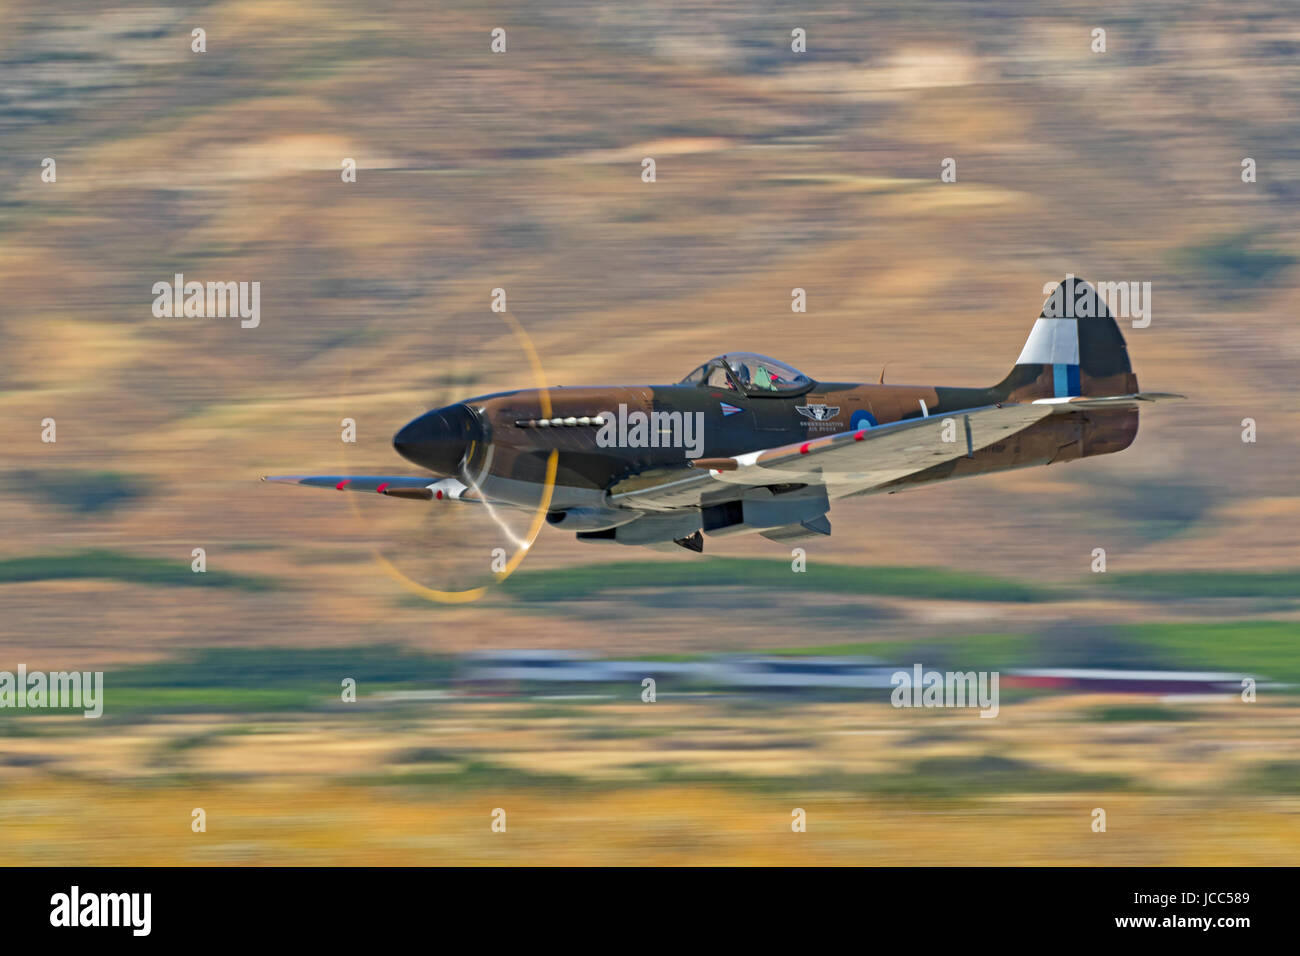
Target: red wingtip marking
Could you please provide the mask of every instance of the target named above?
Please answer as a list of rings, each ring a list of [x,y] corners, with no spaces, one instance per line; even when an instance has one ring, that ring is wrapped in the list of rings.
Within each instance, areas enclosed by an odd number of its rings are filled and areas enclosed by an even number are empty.
[[[343,490],[345,486],[350,483],[351,479],[345,479],[336,484],[336,490]]]
[[[860,430],[854,434],[854,441],[860,441],[864,440],[865,435],[864,431]]]
[[[390,483],[388,482],[384,482],[379,485],[376,490],[378,494],[383,494]]]
[[[437,499],[440,500],[443,498],[443,491],[439,489],[436,494]]]
[[[800,454],[809,454],[809,445],[810,444],[806,443],[801,446],[800,450]]]

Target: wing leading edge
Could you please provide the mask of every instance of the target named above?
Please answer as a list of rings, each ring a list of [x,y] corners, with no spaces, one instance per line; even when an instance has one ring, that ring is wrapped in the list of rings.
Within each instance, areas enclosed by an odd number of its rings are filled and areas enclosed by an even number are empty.
[[[308,475],[304,476],[264,476],[262,480],[271,482],[293,484],[344,491],[379,493],[387,496],[423,500],[457,500],[482,501],[480,497],[472,492],[467,485],[455,479],[433,479],[415,476],[345,475]]]
[[[687,466],[651,470],[625,478],[609,489],[609,501],[616,506],[651,511],[669,511],[741,495],[743,487],[793,483],[825,486],[830,499],[863,493],[949,460],[971,455],[1052,415],[1078,410],[1078,406],[1037,403],[1011,403],[986,406],[840,433],[727,458],[701,459]],[[1118,396],[1114,406],[1137,400],[1137,396]]]

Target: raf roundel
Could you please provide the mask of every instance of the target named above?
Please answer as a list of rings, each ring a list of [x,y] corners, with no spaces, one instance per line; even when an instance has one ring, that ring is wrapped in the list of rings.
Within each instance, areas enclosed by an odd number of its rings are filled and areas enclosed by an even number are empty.
[[[870,411],[859,409],[852,414],[850,425],[850,431],[857,431],[862,429],[877,426],[877,421]]]

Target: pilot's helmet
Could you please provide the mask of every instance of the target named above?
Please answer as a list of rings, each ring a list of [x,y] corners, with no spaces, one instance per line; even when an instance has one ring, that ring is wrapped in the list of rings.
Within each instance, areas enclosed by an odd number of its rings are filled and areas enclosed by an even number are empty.
[[[751,381],[749,369],[745,363],[738,360],[728,363],[731,369],[735,374],[738,380],[745,386],[749,386]]]

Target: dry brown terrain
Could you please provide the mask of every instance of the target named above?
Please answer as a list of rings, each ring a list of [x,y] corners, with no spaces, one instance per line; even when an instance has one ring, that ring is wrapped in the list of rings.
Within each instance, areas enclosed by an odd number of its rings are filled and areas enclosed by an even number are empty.
[[[71,863],[89,851],[103,864],[403,864],[482,863],[717,864],[938,864],[1287,865],[1300,849],[1297,793],[1268,787],[1266,768],[1295,754],[1300,710],[1290,705],[1253,709],[1224,703],[1181,721],[1098,722],[1109,708],[1129,705],[1127,697],[1091,697],[1012,704],[997,720],[929,714],[922,719],[882,704],[804,704],[767,712],[735,712],[724,702],[580,705],[546,711],[535,704],[447,703],[401,710],[401,735],[380,712],[247,722],[202,718],[161,721],[115,734],[107,744],[78,720],[46,720],[39,737],[6,740],[10,769],[0,805],[13,863]],[[794,808],[807,811],[807,833],[790,831]],[[506,810],[506,833],[491,832],[491,812]],[[190,829],[195,807],[206,811],[206,832]],[[1106,811],[1106,832],[1091,830],[1096,808]]]
[[[1297,371],[1300,14],[1285,0],[1021,4],[988,3],[634,4],[247,2],[35,5],[0,1],[0,563],[0,665],[115,670],[202,648],[406,646],[428,652],[547,646],[624,654],[705,653],[1082,627],[1300,620],[1295,594],[1198,602],[1116,590],[1088,572],[1094,547],[1107,549],[1109,577],[1152,572],[1288,572],[1300,564]],[[1152,324],[1124,332],[1143,388],[1186,393],[1188,401],[1145,411],[1136,445],[1117,456],[835,504],[833,538],[807,545],[811,565],[944,567],[1067,592],[1034,602],[656,585],[544,603],[496,592],[474,605],[430,604],[383,572],[376,549],[423,586],[483,584],[501,533],[481,516],[257,483],[260,474],[407,471],[388,444],[400,424],[447,399],[534,384],[524,349],[488,305],[491,289],[503,286],[553,385],[675,381],[708,356],[737,348],[772,354],[823,380],[992,384],[1011,366],[1043,301],[1042,286],[1065,275],[1153,283]],[[0,766],[0,822],[12,862],[67,862],[67,821],[114,821],[94,862],[389,862],[638,859],[656,862],[937,861],[954,845],[985,862],[1281,862],[1296,846],[1293,798],[1183,794],[1185,774],[1231,774],[1237,723],[1213,709],[1191,728],[1214,760],[1171,763],[1148,731],[1130,772],[1154,791],[1122,794],[1132,840],[1116,851],[1093,839],[1075,797],[998,794],[936,819],[831,795],[801,849],[788,849],[788,807],[699,783],[567,797],[537,785],[514,797],[451,795],[444,804],[333,781],[330,766],[384,761],[379,742],[307,712],[299,731],[200,748],[194,768],[213,777],[241,762],[300,773],[219,784],[234,829],[191,841],[183,808],[172,844],[162,823],[191,797],[138,771],[144,751],[178,728],[111,724],[29,746],[56,763]],[[261,321],[153,318],[153,282],[187,279],[261,281]],[[980,731],[1016,758],[1050,745],[1061,768],[1117,760],[1033,720]],[[587,774],[603,751],[558,755],[546,729],[480,746],[503,765]],[[530,552],[526,572],[634,559],[690,563],[695,555],[595,550],[547,528]],[[197,547],[229,585],[168,586],[113,571],[126,558],[188,565]],[[865,750],[765,751],[786,772],[889,761],[887,733]],[[1267,709],[1240,748],[1293,747],[1294,713]],[[82,554],[103,578],[20,573],[36,556]],[[789,559],[787,547],[750,536],[708,544],[713,554]],[[484,808],[513,806],[510,843],[489,842]],[[431,729],[415,721],[386,746],[415,746]],[[732,758],[695,748],[689,761],[721,772]],[[600,856],[577,830],[603,819]],[[483,821],[481,843],[443,821]],[[807,29],[808,54],[790,53],[791,28]],[[807,289],[808,314],[790,312],[791,288]],[[508,52],[491,54],[489,31],[507,28]],[[340,442],[342,418],[357,420],[357,445]],[[1092,27],[1107,28],[1107,52],[1089,50]],[[280,798],[306,824],[280,828]],[[207,30],[207,53],[189,51],[193,27]],[[939,182],[944,158],[957,159],[957,183]],[[5,756],[25,754],[18,735],[0,738]],[[656,159],[657,182],[641,182],[642,158]],[[1243,418],[1257,421],[1258,442],[1241,442]],[[57,420],[57,443],[40,441],[44,418]],[[57,160],[57,183],[41,181],[43,158]],[[357,160],[357,182],[340,180],[343,158]],[[1241,182],[1244,157],[1257,161],[1257,182]]]

